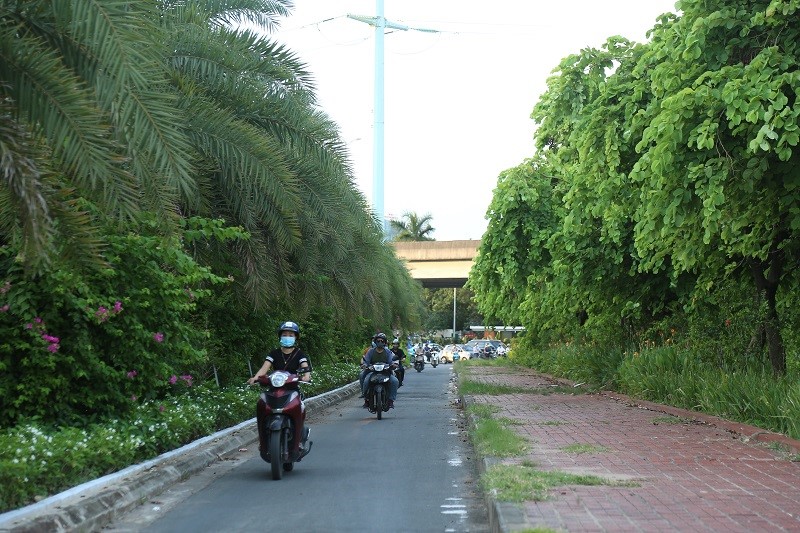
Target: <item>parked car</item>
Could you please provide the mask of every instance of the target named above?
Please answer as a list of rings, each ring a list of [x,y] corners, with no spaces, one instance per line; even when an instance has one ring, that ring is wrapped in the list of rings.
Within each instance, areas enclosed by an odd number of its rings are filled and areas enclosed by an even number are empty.
[[[445,346],[439,354],[439,359],[441,364],[449,363],[453,363],[454,361],[470,359],[471,354],[460,344],[450,344]]]

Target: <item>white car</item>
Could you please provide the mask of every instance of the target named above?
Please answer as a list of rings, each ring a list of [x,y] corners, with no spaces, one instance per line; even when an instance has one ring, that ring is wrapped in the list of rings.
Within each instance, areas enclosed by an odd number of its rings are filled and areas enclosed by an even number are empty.
[[[440,363],[445,364],[460,360],[469,360],[471,355],[470,352],[463,347],[463,345],[457,344],[449,344],[444,347],[438,355]]]

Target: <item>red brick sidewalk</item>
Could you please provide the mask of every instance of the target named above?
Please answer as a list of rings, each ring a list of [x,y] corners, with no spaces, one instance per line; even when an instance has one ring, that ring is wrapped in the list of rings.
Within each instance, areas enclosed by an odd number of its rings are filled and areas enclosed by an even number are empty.
[[[766,434],[763,430],[691,412],[643,402],[639,407],[620,395],[623,401],[604,394],[539,394],[533,393],[496,396],[468,396],[466,403],[489,403],[503,408],[496,416],[510,418],[522,424],[509,426],[530,440],[528,455],[501,461],[510,464],[528,460],[535,462],[540,469],[593,474],[612,479],[636,481],[636,487],[592,486],[569,486],[554,490],[548,500],[541,502],[530,501],[512,508],[507,505],[498,508],[512,509],[512,519],[499,519],[505,531],[539,527],[571,532],[598,531],[618,532],[625,531],[718,531],[731,532],[800,531],[800,463],[787,460],[786,456],[749,436]],[[554,381],[526,369],[472,366],[469,371],[471,380],[540,390],[554,385]],[[575,444],[590,445],[601,451],[586,453],[568,453],[562,448]],[[800,442],[783,437],[776,440],[796,453],[800,450]],[[666,412],[683,418],[672,420]]]

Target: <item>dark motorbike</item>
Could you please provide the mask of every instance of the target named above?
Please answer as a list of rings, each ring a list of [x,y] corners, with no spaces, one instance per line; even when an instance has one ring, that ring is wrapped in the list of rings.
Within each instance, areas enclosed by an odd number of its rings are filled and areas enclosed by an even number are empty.
[[[367,368],[371,373],[367,376],[368,382],[367,390],[365,396],[368,403],[368,409],[370,413],[376,413],[378,420],[382,420],[382,413],[389,410],[390,379],[394,366],[393,364],[383,363],[374,363]]]
[[[424,356],[421,354],[417,354],[415,357],[414,363],[414,367],[417,372],[421,372],[424,368]]]
[[[282,477],[282,471],[293,471],[294,463],[299,461],[310,451],[312,443],[308,438],[310,430],[304,426],[306,415],[305,408],[299,388],[301,383],[308,383],[300,380],[300,375],[282,371],[276,371],[267,376],[259,376],[258,381],[264,388],[257,403],[257,416],[259,439],[259,449],[262,459],[271,465],[272,478],[279,481]]]

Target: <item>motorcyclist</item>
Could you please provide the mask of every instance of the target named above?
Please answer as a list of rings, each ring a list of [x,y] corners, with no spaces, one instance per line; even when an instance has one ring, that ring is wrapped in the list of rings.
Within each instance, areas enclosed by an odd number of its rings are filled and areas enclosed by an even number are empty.
[[[248,384],[254,384],[260,376],[265,376],[272,370],[281,370],[300,375],[300,379],[307,382],[311,380],[311,366],[307,355],[299,348],[298,343],[300,336],[300,330],[299,325],[291,321],[281,323],[277,331],[280,347],[273,350],[267,355],[261,368],[248,380]],[[302,447],[307,450],[310,429],[305,426]],[[262,427],[263,421],[259,410],[257,418],[258,428]]]
[[[368,352],[376,347],[373,337],[369,346],[366,347],[363,352],[361,357],[360,364],[361,369],[359,376],[359,381],[361,390],[363,390],[364,379],[369,371],[366,367],[365,362],[365,358]],[[363,391],[359,398],[364,398]]]
[[[394,338],[392,342],[392,346],[391,350],[394,355],[394,360],[398,363],[398,368],[396,372],[398,379],[398,387],[402,387],[404,378],[405,370],[405,361],[406,355],[404,351],[400,347],[400,342],[398,338]]]
[[[430,362],[431,360],[431,354],[432,350],[428,340],[426,341],[423,348],[423,352],[427,361]]]
[[[298,373],[299,368],[306,369],[301,375],[301,381],[311,381],[311,366],[308,357],[297,345],[300,337],[300,327],[294,322],[288,321],[281,324],[277,331],[281,347],[273,350],[267,355],[261,368],[248,380],[248,384],[254,384],[260,376],[265,376],[272,370],[284,370],[291,373]]]
[[[365,370],[374,363],[381,362],[392,364],[394,354],[387,347],[388,339],[385,333],[379,332],[372,338],[375,344],[375,348],[370,349],[365,355],[362,360],[362,365]],[[390,379],[389,408],[393,408],[399,385],[398,379],[391,373]],[[369,402],[366,394],[371,372],[368,369],[366,373],[362,372],[363,376],[362,383],[362,394],[365,398],[363,407],[369,407]]]

